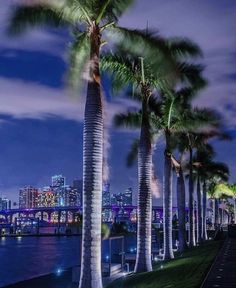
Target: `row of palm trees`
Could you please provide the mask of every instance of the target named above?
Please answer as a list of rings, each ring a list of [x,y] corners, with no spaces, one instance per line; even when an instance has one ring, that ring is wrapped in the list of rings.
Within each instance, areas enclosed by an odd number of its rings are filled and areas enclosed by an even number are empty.
[[[14,7],[9,28],[10,34],[18,34],[37,25],[65,26],[71,33],[71,43],[68,50],[69,59],[68,80],[70,86],[77,89],[83,79],[84,71],[88,71],[85,78],[87,82],[87,93],[84,120],[83,145],[83,220],[80,288],[102,288],[101,265],[101,210],[104,142],[104,117],[100,69],[111,75],[111,83],[114,94],[121,89],[140,103],[140,109],[115,116],[116,126],[124,125],[140,129],[140,138],[134,143],[129,159],[134,161],[136,154],[138,158],[138,211],[136,272],[152,271],[151,254],[152,192],[153,170],[153,155],[156,142],[163,135],[165,143],[164,158],[163,208],[164,214],[164,259],[173,258],[172,229],[173,167],[177,178],[177,198],[179,221],[179,250],[184,251],[187,246],[187,238],[185,226],[186,213],[185,208],[185,174],[188,174],[189,192],[189,237],[188,246],[194,246],[196,242],[194,208],[194,184],[197,180],[198,210],[197,241],[206,240],[206,197],[208,188],[213,186],[211,179],[226,180],[229,172],[224,164],[213,162],[213,152],[207,142],[211,137],[222,137],[218,115],[212,110],[193,107],[192,101],[207,84],[202,75],[203,67],[196,63],[202,55],[201,49],[194,43],[187,39],[176,38],[167,39],[150,30],[133,30],[118,26],[118,19],[134,1],[106,0],[67,0],[55,1],[29,1]],[[109,48],[101,55],[102,47],[109,42],[114,52],[109,52]]]

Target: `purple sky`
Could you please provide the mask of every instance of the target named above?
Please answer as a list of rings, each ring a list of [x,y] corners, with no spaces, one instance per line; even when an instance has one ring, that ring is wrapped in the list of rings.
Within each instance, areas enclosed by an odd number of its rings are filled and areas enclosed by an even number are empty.
[[[5,33],[8,21],[9,5],[15,1],[6,0],[0,2],[0,115],[0,133],[0,193],[14,199],[18,198],[18,187],[29,184],[39,186],[50,184],[50,176],[60,173],[67,177],[69,185],[73,178],[80,178],[82,174],[81,158],[82,154],[82,124],[84,105],[83,93],[78,97],[72,96],[66,88],[64,79],[66,67],[66,44],[68,37],[64,31],[58,32],[46,29],[30,31],[23,36],[16,39],[10,39]],[[202,47],[205,56],[203,62],[207,67],[205,74],[211,85],[200,95],[196,102],[197,105],[213,107],[223,114],[225,121],[225,125],[234,135],[236,130],[236,50],[235,22],[236,14],[236,0],[218,0],[152,0],[146,1],[138,0],[132,9],[127,12],[121,20],[120,25],[136,28],[145,28],[148,19],[149,27],[156,27],[163,36],[186,36],[197,42]],[[112,192],[118,192],[123,190],[128,186],[137,187],[136,167],[128,170],[125,166],[125,159],[128,148],[138,133],[127,131],[110,129],[110,179]],[[217,160],[225,161],[230,165],[232,181],[236,181],[236,167],[234,157],[236,145],[235,140],[229,143],[215,143],[218,154]],[[113,113],[107,113],[107,123],[111,123],[112,114],[119,111],[130,105],[129,101],[124,101],[117,98],[107,103],[107,110]],[[155,158],[157,173],[160,177],[162,166],[162,146],[158,143]]]

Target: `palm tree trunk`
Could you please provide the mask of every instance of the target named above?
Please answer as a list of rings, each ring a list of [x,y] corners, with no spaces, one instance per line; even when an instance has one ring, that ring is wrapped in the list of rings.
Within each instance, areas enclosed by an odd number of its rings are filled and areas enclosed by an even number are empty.
[[[103,111],[100,84],[99,61],[100,35],[98,27],[94,24],[91,28],[90,39],[91,37],[90,76],[87,89],[87,96],[85,110],[83,149],[83,218],[81,272],[79,287],[82,288],[102,288],[101,261],[101,227],[102,179],[103,144]]]
[[[164,259],[170,259],[174,258],[173,250],[172,229],[172,166],[171,155],[169,147],[169,131],[166,131],[166,148],[164,158],[165,156],[164,163],[164,181],[163,189],[164,187],[163,196],[163,219],[164,245]]]
[[[178,250],[181,252],[185,251],[187,247],[187,243],[186,226],[186,216],[185,197],[185,186],[183,172],[181,167],[180,166],[177,177],[177,197],[178,217],[178,233],[179,245]]]
[[[138,211],[137,234],[137,255],[136,260],[135,267],[134,271],[137,273],[142,272],[152,271],[151,250],[151,236],[152,214],[152,201],[151,184],[152,162],[152,155],[151,140],[149,119],[148,110],[148,98],[144,97],[143,101],[142,118],[142,124],[141,128],[139,149],[138,158],[138,174],[139,182],[138,201],[138,205],[137,209]]]
[[[222,202],[221,198],[220,200],[219,198],[219,207],[220,221],[220,226],[222,226],[223,222],[223,209],[220,207],[223,207]]]
[[[236,224],[236,196],[234,199],[234,224]]]
[[[200,243],[202,242],[202,200],[201,189],[200,178],[198,174],[197,181],[197,232],[198,230],[197,238],[197,242]]]
[[[189,159],[189,247],[192,247],[196,245],[195,238],[195,223],[194,206],[194,194],[193,175],[193,159],[192,161],[193,153],[191,146],[189,149],[190,158]]]
[[[202,232],[202,238],[204,241],[208,239],[207,232],[206,220],[207,204],[207,190],[206,183],[204,180],[203,187],[203,210],[202,214],[203,219]]]
[[[215,199],[215,226],[218,227],[220,222],[219,221],[219,200],[217,199]]]
[[[214,230],[215,228],[215,223],[216,219],[215,212],[216,214],[215,210],[216,210],[215,204],[216,206],[215,202],[215,198],[213,198],[212,201],[212,208],[213,206],[212,210],[213,208],[212,217],[212,223]]]

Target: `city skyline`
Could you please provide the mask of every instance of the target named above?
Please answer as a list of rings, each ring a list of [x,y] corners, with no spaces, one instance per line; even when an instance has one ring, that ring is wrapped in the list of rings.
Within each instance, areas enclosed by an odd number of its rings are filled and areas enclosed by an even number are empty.
[[[82,179],[73,179],[72,183],[68,184],[66,181],[66,177],[62,175],[52,175],[51,178],[51,184],[47,183],[40,187],[30,185],[26,185],[19,187],[18,192],[18,198],[16,202],[14,202],[10,199],[3,195],[0,198],[1,202],[0,204],[0,210],[6,210],[11,208],[11,201],[13,205],[12,209],[17,207],[24,209],[28,209],[38,207],[50,207],[77,206],[82,207]],[[110,183],[107,181],[103,181],[102,206],[108,206],[113,205],[124,206],[133,204],[133,191],[132,187],[128,187],[122,192],[116,193],[112,192]],[[10,204],[4,204],[7,200]],[[6,206],[10,208],[1,208]]]
[[[5,32],[8,17],[9,5],[12,1],[6,1],[1,6],[2,16],[0,52],[0,78],[1,90],[0,95],[1,131],[0,148],[1,152],[0,179],[0,191],[9,198],[17,199],[17,188],[28,183],[34,186],[40,186],[53,174],[63,174],[69,179],[82,178],[82,141],[83,97],[76,98],[70,97],[65,87],[66,54],[65,49],[65,44],[69,39],[68,32],[63,30],[59,32],[49,29],[34,30],[16,39],[9,38]],[[235,1],[229,0],[225,6],[221,1],[215,1],[214,6],[210,5],[204,1],[190,1],[182,0],[178,2],[172,0],[171,5],[158,1],[149,1],[149,6],[140,1],[121,19],[121,25],[141,28],[146,27],[148,19],[149,26],[159,28],[162,35],[190,37],[202,47],[205,57],[203,61],[207,63],[207,74],[210,83],[209,87],[198,100],[198,104],[215,108],[224,115],[226,124],[230,133],[234,136],[236,129],[235,102],[233,98],[235,91],[235,75],[234,71],[235,55],[234,50],[235,34],[232,28],[235,14]],[[110,183],[115,191],[123,190],[131,185],[137,192],[137,170],[136,166],[128,170],[125,165],[126,156],[133,139],[137,137],[138,133],[129,131],[110,129],[110,139],[111,147],[109,151],[110,175]],[[234,140],[228,143],[219,142],[215,145],[219,153],[217,159],[229,163],[231,171],[231,180],[235,182],[236,169],[232,155],[236,145]],[[114,112],[123,111],[125,107],[133,104],[118,98],[111,99],[111,95],[107,95],[108,105],[107,110]],[[155,155],[156,168],[158,179],[162,183],[162,145],[158,143]],[[111,126],[111,117],[109,113],[108,120]],[[168,19],[163,16],[169,14]],[[162,15],[159,11],[165,11]],[[105,82],[105,93],[107,86]]]

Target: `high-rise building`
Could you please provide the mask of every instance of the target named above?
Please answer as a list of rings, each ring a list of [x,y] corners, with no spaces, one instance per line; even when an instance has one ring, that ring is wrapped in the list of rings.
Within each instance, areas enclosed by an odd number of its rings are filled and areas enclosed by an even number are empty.
[[[103,182],[102,198],[102,204],[103,208],[105,206],[110,206],[111,204],[110,189],[110,183],[106,182],[104,184]]]
[[[55,206],[66,206],[66,200],[65,181],[65,177],[64,177],[61,175],[54,175],[56,176],[52,176],[52,188],[54,192],[55,200]]]
[[[61,175],[56,175],[52,176],[52,187],[64,187],[65,185],[65,177],[64,177]]]
[[[56,206],[55,195],[53,190],[51,186],[46,186],[48,187],[44,187],[42,191],[40,191],[38,198],[38,205],[40,205],[40,207],[54,207]]]
[[[131,187],[127,189],[126,189],[124,193],[114,194],[112,195],[111,200],[111,204],[113,205],[122,206],[120,207],[132,205],[132,189]]]
[[[65,206],[72,206],[70,207],[76,206],[77,197],[76,190],[72,187],[68,185],[66,185],[65,188]]]
[[[19,208],[23,208],[21,209],[28,208],[33,208],[37,207],[38,195],[38,189],[31,186],[27,186],[25,187],[20,189],[19,192]]]
[[[83,180],[75,179],[73,182],[72,190],[73,190],[76,195],[76,206],[82,207],[83,201]]]
[[[110,187],[110,183],[106,182],[103,183],[102,196],[102,207],[110,206],[111,204]],[[103,222],[110,222],[112,217],[112,210],[109,208],[105,208],[107,209],[102,209],[102,218]]]
[[[132,193],[133,195],[132,190],[132,188],[130,187],[127,189],[126,189],[123,195],[123,205],[126,206],[132,205]]]
[[[0,211],[3,210],[7,210],[11,209],[11,200],[10,200],[5,197],[0,197]]]

